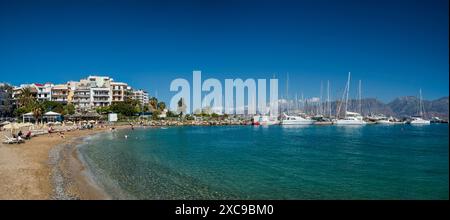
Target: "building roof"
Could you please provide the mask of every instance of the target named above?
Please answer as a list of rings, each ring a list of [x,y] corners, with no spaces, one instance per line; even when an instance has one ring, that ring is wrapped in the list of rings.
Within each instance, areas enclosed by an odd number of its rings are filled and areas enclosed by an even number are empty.
[[[47,112],[43,115],[46,116],[58,116],[62,114],[54,112],[52,111],[50,111],[48,112]]]

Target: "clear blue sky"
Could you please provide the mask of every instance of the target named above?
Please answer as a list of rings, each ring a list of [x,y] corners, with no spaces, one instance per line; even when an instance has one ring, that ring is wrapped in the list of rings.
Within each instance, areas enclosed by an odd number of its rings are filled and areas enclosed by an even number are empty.
[[[91,74],[110,75],[117,81],[127,82],[134,87],[148,90],[152,96],[157,89],[160,98],[168,102],[172,94],[168,91],[171,80],[181,77],[191,79],[193,70],[203,70],[203,77],[228,78],[268,78],[275,74],[280,78],[280,95],[284,93],[284,81],[288,71],[290,78],[290,95],[303,92],[306,97],[319,96],[321,81],[331,80],[333,97],[339,97],[345,84],[347,72],[352,71],[352,89],[356,88],[358,78],[363,80],[363,96],[389,101],[397,96],[416,95],[421,87],[427,100],[449,95],[449,22],[448,0],[394,1],[363,0],[359,1],[337,0],[333,1],[315,0],[282,2],[278,1],[193,1],[12,1],[0,1],[0,81],[16,84],[31,82],[51,82],[60,83],[81,78]],[[356,89],[350,92],[355,97]]]

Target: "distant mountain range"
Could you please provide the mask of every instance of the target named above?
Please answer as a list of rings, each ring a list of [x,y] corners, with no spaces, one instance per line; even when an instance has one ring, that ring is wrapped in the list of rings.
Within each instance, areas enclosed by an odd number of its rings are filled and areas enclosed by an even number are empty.
[[[388,116],[392,116],[400,118],[409,116],[418,115],[419,109],[419,98],[412,96],[408,96],[404,97],[400,97],[388,103],[384,103],[379,100],[372,98],[362,99],[361,101],[362,111],[364,115],[373,114],[383,114]],[[428,118],[434,117],[436,116],[448,120],[449,116],[449,96],[433,100],[423,100],[423,103],[425,111],[425,117]],[[350,100],[349,102],[348,111],[354,111],[358,112],[358,100]],[[333,102],[332,105],[332,111],[335,112],[337,105],[338,107],[339,102]]]

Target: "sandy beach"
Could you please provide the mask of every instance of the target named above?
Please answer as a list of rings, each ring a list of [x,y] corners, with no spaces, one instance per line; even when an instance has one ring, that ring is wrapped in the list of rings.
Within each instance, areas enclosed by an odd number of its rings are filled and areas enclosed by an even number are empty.
[[[30,200],[63,199],[108,199],[108,196],[84,175],[85,168],[79,160],[75,146],[83,137],[107,130],[107,128],[98,128],[90,130],[76,130],[65,133],[65,138],[61,138],[58,134],[54,134],[50,135],[46,134],[35,137],[21,144],[0,144],[0,199],[17,200],[23,199]]]

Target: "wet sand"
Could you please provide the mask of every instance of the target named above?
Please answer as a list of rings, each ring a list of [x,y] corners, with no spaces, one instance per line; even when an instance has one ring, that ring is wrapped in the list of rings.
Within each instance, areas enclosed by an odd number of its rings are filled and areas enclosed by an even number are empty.
[[[35,137],[21,144],[0,144],[0,199],[17,200],[25,199],[30,200],[63,199],[109,199],[109,196],[100,189],[86,174],[86,169],[79,159],[76,144],[80,142],[82,138],[103,131],[107,131],[107,128],[99,128],[91,130],[77,130],[69,132],[65,132],[65,138],[61,138],[59,135],[55,134],[50,135],[46,134]]]

